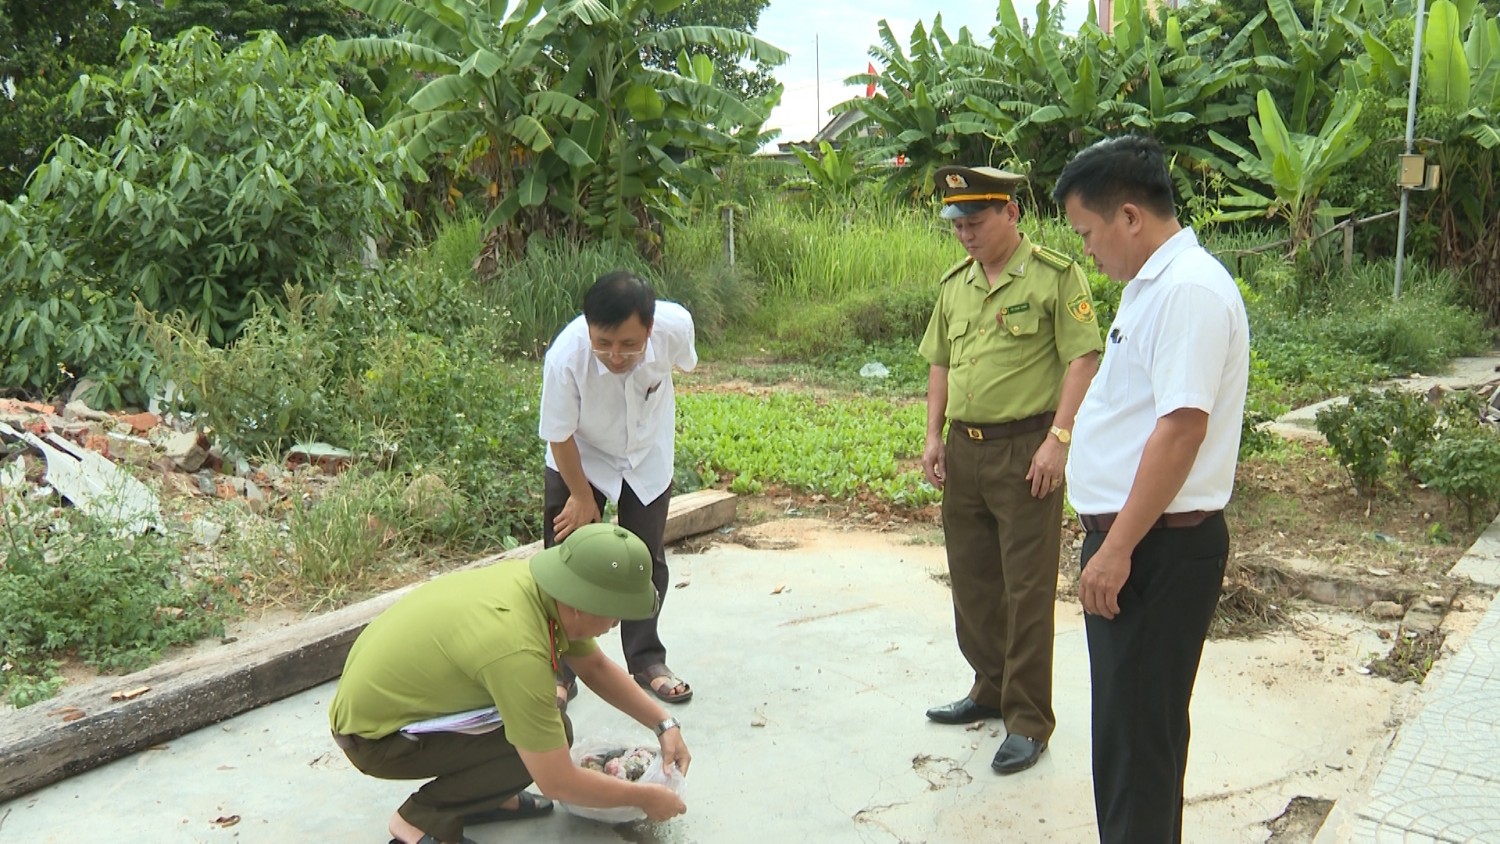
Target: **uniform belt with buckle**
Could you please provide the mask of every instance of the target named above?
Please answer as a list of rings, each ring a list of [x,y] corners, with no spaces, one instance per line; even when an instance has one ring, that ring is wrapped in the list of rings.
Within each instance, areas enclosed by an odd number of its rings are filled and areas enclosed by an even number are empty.
[[[1040,414],[1013,421],[981,425],[973,424],[957,420],[952,420],[951,425],[959,429],[972,441],[979,442],[1001,439],[1048,429],[1052,422],[1054,415],[1050,412]]]

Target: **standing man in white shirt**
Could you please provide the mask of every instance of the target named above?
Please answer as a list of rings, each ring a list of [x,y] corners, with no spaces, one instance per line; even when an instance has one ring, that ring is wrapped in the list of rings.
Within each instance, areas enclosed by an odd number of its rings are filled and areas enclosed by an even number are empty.
[[[1206,635],[1218,602],[1229,551],[1229,535],[1222,511],[1232,492],[1248,378],[1249,328],[1243,301],[1230,274],[1177,219],[1171,179],[1159,143],[1138,135],[1099,141],[1070,160],[1053,192],[1099,269],[1114,280],[1127,282],[1099,371],[1078,410],[1067,468],[1067,494],[1086,532],[1079,589],[1090,652],[1094,789],[1100,840],[1109,844],[1161,844],[1182,841],[1183,787],[1190,731],[1189,703]]]
[[[619,524],[644,540],[653,561],[652,580],[660,600],[657,614],[643,620],[621,622],[621,637],[627,668],[637,682],[665,703],[686,703],[693,690],[666,666],[666,649],[658,634],[659,606],[665,600],[669,578],[663,545],[674,465],[675,423],[673,368],[691,371],[697,363],[693,320],[680,304],[657,300],[648,282],[623,269],[602,275],[584,296],[583,313],[561,331],[545,355],[539,433],[548,443],[544,489],[544,546],[553,546],[581,526],[600,520],[606,499],[617,504]],[[564,706],[577,690],[576,679],[566,669],[559,677],[559,704]]]

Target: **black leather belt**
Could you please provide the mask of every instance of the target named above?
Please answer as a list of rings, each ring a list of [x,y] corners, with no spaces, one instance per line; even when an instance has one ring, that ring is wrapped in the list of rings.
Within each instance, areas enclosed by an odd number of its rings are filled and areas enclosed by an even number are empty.
[[[1165,513],[1152,524],[1150,530],[1165,528],[1175,529],[1196,527],[1209,519],[1222,513],[1222,510],[1208,511],[1196,510],[1174,513]],[[1085,531],[1095,533],[1108,532],[1118,517],[1119,513],[1110,513],[1095,515],[1078,514],[1078,519]]]
[[[967,436],[968,439],[978,442],[1001,439],[1048,429],[1053,422],[1053,412],[1047,412],[1014,421],[982,425],[969,423],[953,419],[950,424],[953,428]]]

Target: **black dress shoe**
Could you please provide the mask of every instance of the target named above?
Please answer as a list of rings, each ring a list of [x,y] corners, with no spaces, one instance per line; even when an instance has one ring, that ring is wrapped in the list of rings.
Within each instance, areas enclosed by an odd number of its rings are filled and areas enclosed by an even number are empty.
[[[927,710],[926,717],[935,722],[945,724],[966,724],[988,718],[1001,718],[1001,709],[979,704],[966,697],[957,701]]]
[[[1010,734],[1002,743],[992,761],[992,769],[1001,774],[1013,774],[1027,769],[1035,765],[1041,755],[1047,748],[1046,742],[1014,734]]]

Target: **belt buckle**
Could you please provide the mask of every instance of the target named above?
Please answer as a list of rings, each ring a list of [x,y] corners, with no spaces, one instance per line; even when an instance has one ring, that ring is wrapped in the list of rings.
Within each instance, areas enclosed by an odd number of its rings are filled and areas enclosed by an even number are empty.
[[[978,442],[984,441],[984,435],[981,429],[970,426],[965,426],[966,433],[971,440]]]

